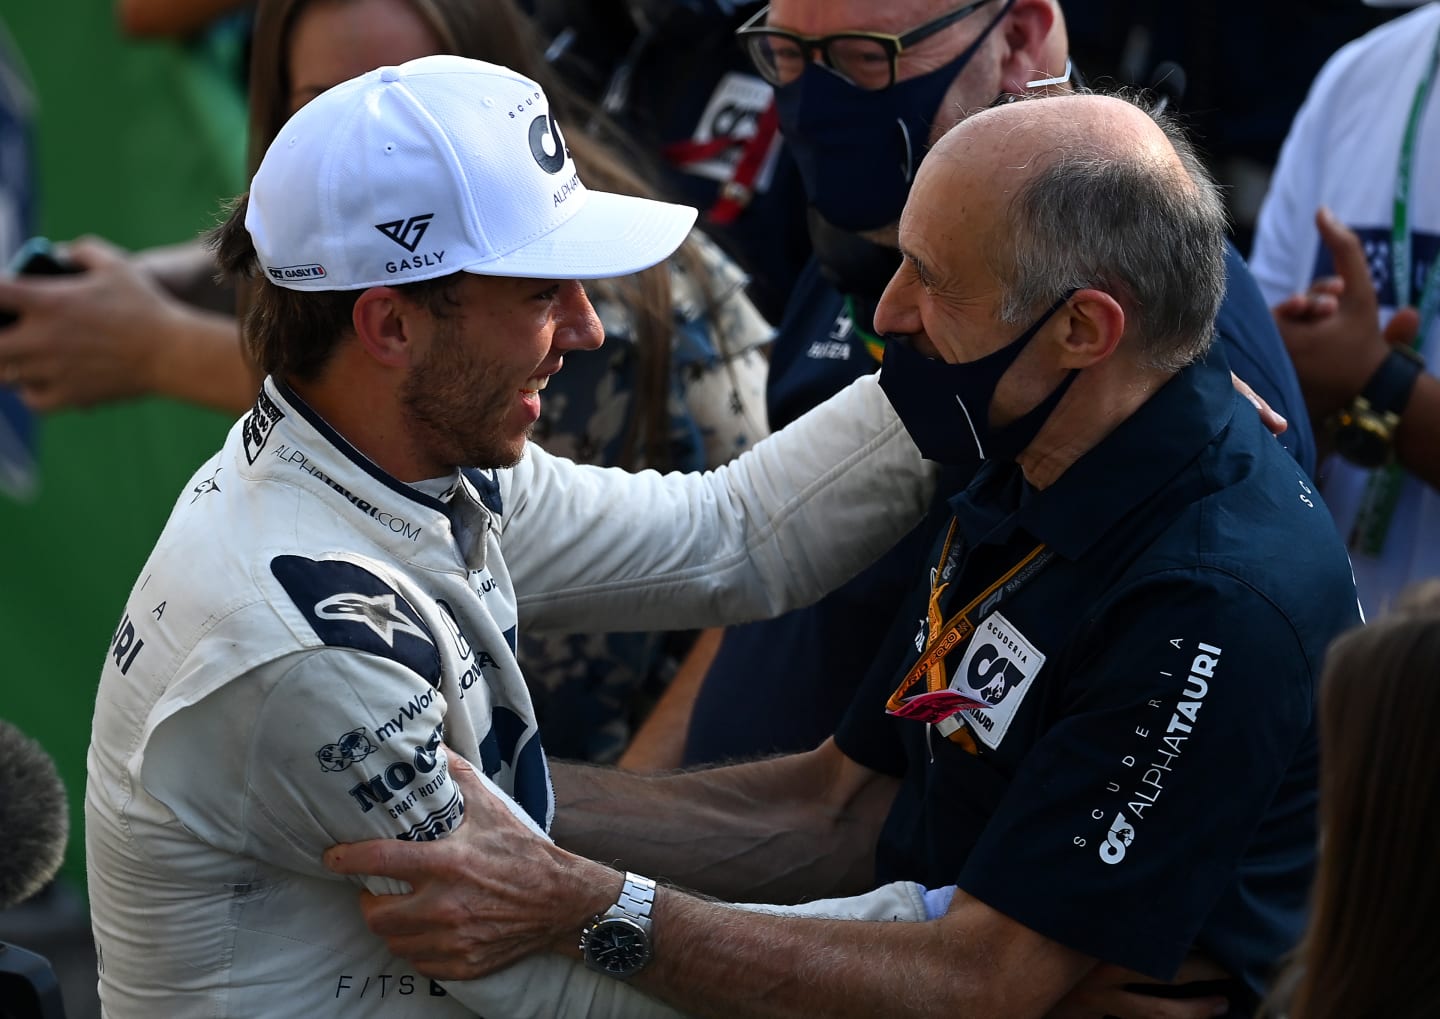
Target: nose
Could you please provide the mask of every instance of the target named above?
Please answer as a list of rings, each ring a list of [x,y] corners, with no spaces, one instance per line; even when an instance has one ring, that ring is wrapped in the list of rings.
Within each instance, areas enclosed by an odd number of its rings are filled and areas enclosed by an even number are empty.
[[[596,312],[580,282],[572,280],[561,284],[557,329],[554,338],[555,345],[563,350],[590,350],[598,348],[603,344],[604,336],[603,328]]]
[[[919,314],[918,304],[914,298],[914,288],[918,283],[908,263],[904,263],[898,269],[885,288],[874,312],[873,319],[874,329],[879,334],[900,334],[909,335],[921,332],[923,328]]]

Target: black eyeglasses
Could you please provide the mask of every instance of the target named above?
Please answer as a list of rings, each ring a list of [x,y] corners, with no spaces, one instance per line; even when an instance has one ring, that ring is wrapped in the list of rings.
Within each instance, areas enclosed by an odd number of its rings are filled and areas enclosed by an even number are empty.
[[[992,0],[974,1],[900,35],[858,31],[811,37],[765,25],[770,9],[768,4],[736,31],[737,35],[760,74],[773,85],[784,85],[799,79],[814,52],[818,50],[824,65],[857,87],[875,92],[895,84],[899,57],[904,49],[951,26]]]

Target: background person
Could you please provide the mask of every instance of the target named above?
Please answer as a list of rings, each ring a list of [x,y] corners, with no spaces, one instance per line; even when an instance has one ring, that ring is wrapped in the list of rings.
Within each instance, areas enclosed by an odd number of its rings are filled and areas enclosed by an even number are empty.
[[[1321,739],[1324,750],[1320,789],[1321,846],[1310,924],[1270,1006],[1270,1014],[1306,1019],[1389,1017],[1405,1019],[1434,1015],[1440,1007],[1440,972],[1425,945],[1440,893],[1429,849],[1440,836],[1440,815],[1423,807],[1440,797],[1440,772],[1429,736],[1440,713],[1440,583],[1432,580],[1408,589],[1386,617],[1341,636],[1329,650],[1320,692]]]
[[[1428,366],[1440,353],[1440,195],[1427,170],[1440,162],[1440,99],[1433,94],[1440,52],[1440,6],[1431,2],[1342,47],[1322,69],[1290,128],[1261,213],[1252,260],[1258,282],[1274,311],[1301,380],[1309,413],[1331,452],[1318,476],[1354,564],[1357,586],[1367,615],[1377,615],[1407,583],[1440,573],[1440,461],[1440,382]],[[1339,297],[1324,285],[1314,301],[1303,292],[1334,275],[1344,282]],[[1347,225],[1359,241],[1345,239]]]

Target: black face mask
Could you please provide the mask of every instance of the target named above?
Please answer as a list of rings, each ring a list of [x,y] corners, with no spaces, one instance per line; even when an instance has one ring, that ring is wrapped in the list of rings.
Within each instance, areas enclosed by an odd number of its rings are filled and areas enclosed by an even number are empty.
[[[951,364],[919,354],[900,338],[886,344],[879,383],[923,457],[950,466],[976,467],[985,460],[1013,461],[1034,439],[1078,374],[1074,369],[1042,403],[1009,424],[997,427],[990,425],[990,407],[1001,378],[1045,323],[1069,300],[1073,290],[1062,297],[1019,337],[1000,349],[971,362]]]
[[[853,232],[884,227],[897,221],[929,139],[929,134],[943,97],[991,32],[1015,2],[1008,0],[973,42],[945,66],[877,91],[861,89],[820,64],[811,62],[795,81],[775,87],[776,107],[784,142],[796,160],[809,201],[824,219],[840,230]]]
[[[839,229],[826,221],[813,206],[809,209],[808,224],[813,250],[823,277],[842,294],[876,303],[902,262],[898,248],[872,242],[857,234]]]

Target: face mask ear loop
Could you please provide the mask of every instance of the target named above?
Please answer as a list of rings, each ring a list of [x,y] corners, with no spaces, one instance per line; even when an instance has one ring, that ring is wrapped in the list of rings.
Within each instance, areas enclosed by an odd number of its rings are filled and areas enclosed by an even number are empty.
[[[903,119],[897,118],[896,122],[904,142],[905,149],[904,178],[907,185],[912,184],[915,171],[914,153],[909,130]]]
[[[1072,60],[1067,57],[1064,71],[1060,76],[1033,80],[1025,83],[1027,89],[1070,83],[1072,76]]]

